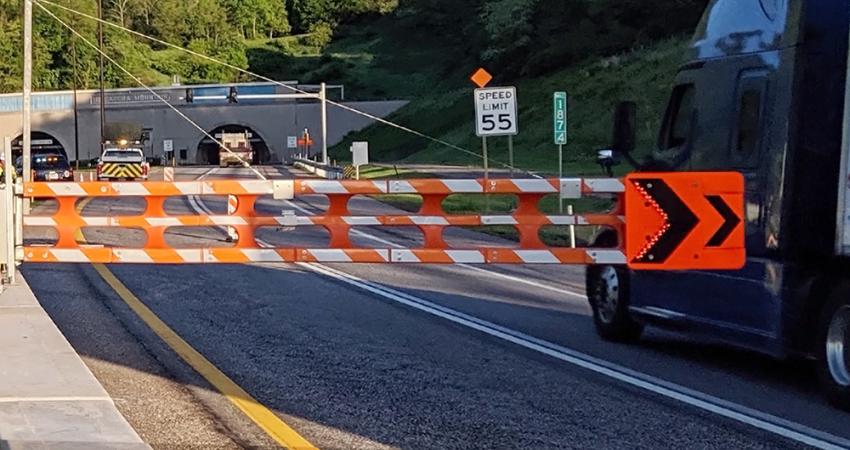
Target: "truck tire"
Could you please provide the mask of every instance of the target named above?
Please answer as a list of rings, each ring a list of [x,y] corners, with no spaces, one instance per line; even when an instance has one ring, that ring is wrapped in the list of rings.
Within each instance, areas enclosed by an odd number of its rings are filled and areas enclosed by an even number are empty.
[[[850,411],[850,284],[844,283],[832,292],[821,314],[818,327],[818,374],[821,388],[829,401],[839,408]]]
[[[644,329],[643,325],[633,320],[629,311],[629,274],[626,268],[611,266],[589,266],[586,273],[586,287],[588,299],[593,312],[593,318],[596,331],[601,338],[608,341],[626,343],[638,342]]]

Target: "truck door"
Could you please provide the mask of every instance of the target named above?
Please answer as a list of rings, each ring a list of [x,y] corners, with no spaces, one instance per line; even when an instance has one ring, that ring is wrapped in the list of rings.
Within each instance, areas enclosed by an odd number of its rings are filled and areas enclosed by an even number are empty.
[[[633,273],[632,308],[638,313],[668,320],[685,321],[732,341],[762,348],[775,337],[775,317],[771,315],[777,301],[766,281],[772,277],[770,264],[760,258],[765,255],[765,231],[762,193],[767,170],[761,162],[766,139],[768,72],[764,70],[741,69],[740,65],[727,63],[724,67],[702,68],[695,84],[687,83],[676,88],[659,141],[660,153],[673,142],[680,148],[689,148],[689,157],[680,169],[697,171],[730,170],[740,171],[745,177],[747,186],[746,213],[748,265],[739,272]],[[683,105],[676,106],[677,97],[687,98],[676,93],[695,91],[693,119],[682,123]],[[675,141],[687,134],[689,142]]]

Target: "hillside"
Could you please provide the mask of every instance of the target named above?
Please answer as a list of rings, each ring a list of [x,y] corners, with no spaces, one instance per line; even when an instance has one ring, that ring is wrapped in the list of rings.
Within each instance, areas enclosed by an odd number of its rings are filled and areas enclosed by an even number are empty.
[[[564,89],[570,93],[570,143],[567,147],[567,161],[587,169],[596,149],[609,141],[611,106],[619,99],[637,100],[640,109],[642,145],[651,143],[684,39],[696,23],[707,0],[472,0],[461,2],[450,0],[206,0],[104,1],[104,17],[111,22],[275,79],[345,84],[348,99],[408,99],[411,103],[391,119],[469,150],[462,153],[380,125],[348,138],[370,140],[375,161],[428,162],[478,164],[479,141],[473,136],[470,73],[482,65],[495,75],[494,85],[518,85],[521,133],[516,141],[517,167],[554,172],[555,147],[550,143],[551,92]],[[110,27],[105,27],[105,51],[149,85],[164,85],[177,75],[184,84],[249,81],[250,77]],[[34,83],[36,90],[69,89],[74,83],[82,89],[98,86],[97,53],[40,10],[36,10],[34,26]],[[20,10],[16,2],[0,2],[0,47],[7,56],[0,64],[0,90],[10,92],[20,90]],[[91,41],[96,41],[96,24],[64,7],[94,15],[96,0],[46,0],[40,2]],[[107,87],[136,86],[131,78],[109,64],[105,75]],[[505,139],[492,141],[492,159],[506,161]],[[333,150],[336,158],[347,159],[347,143]]]
[[[543,76],[522,78],[515,81],[504,80],[501,84],[517,84],[520,107],[520,132],[515,141],[515,165],[521,168],[552,173],[557,173],[557,152],[552,140],[552,92],[563,89],[569,93],[569,142],[565,149],[565,164],[568,171],[584,172],[597,170],[594,165],[595,150],[610,142],[613,105],[620,100],[633,100],[637,102],[640,127],[640,146],[647,149],[655,141],[656,133],[674,75],[679,64],[686,41],[681,38],[674,38],[614,57],[592,58],[582,63]],[[480,154],[480,141],[474,134],[474,111],[471,81],[464,87],[444,91],[423,89],[419,95],[412,98],[411,104],[392,116],[391,120]],[[332,154],[340,160],[347,160],[349,142],[356,140],[370,141],[373,159],[380,162],[441,163],[480,166],[482,159],[382,125],[376,125],[362,132],[349,136],[344,143],[333,149]],[[490,140],[490,153],[492,160],[508,162],[506,138]]]

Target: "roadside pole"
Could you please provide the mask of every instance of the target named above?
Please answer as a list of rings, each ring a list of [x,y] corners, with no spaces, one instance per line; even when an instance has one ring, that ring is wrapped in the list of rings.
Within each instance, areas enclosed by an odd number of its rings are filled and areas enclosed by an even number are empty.
[[[563,145],[559,144],[558,157],[559,175],[559,179],[564,179],[563,166]],[[563,214],[564,210],[563,205],[563,199],[559,199],[559,213]]]
[[[563,179],[563,148],[567,143],[567,137],[568,133],[567,129],[568,119],[567,121],[568,107],[568,97],[566,92],[560,91],[553,94],[553,122],[554,142],[558,147],[558,157],[559,179]],[[559,199],[559,213],[564,214],[563,199]]]
[[[327,140],[328,136],[327,119],[327,87],[325,82],[322,82],[319,96],[321,104],[321,121],[322,143],[323,164],[328,166],[328,149]]]
[[[4,144],[3,151],[5,163],[3,176],[4,180],[3,201],[5,208],[5,215],[3,218],[3,226],[5,249],[5,253],[3,256],[6,267],[6,278],[10,284],[16,284],[16,232],[15,215],[14,178],[13,180],[14,163],[10,164],[12,156],[12,147],[11,138],[7,136],[4,139]]]
[[[514,146],[513,135],[509,135],[508,138],[509,167],[509,177],[512,178],[514,177]]]
[[[474,92],[474,99],[476,119],[476,135],[482,138],[482,153],[485,185],[489,186],[489,161],[487,137],[508,136],[510,176],[513,177],[513,136],[518,135],[518,112],[516,87],[486,87],[493,78],[484,68],[480,68],[470,78],[478,87]],[[490,195],[485,193],[485,209],[489,214],[490,208]]]
[[[484,174],[484,180],[485,186],[489,185],[489,162],[487,141],[487,137],[483,135],[482,140],[482,151]],[[485,193],[485,213],[490,213],[490,195],[487,193]]]
[[[32,81],[32,21],[33,7],[32,0],[24,0],[24,35],[23,39],[24,49],[24,55],[22,105],[22,145],[23,149],[22,162],[22,176],[25,183],[31,181],[31,107]],[[28,215],[30,207],[29,199],[24,200],[24,213]],[[7,161],[8,169],[14,170],[14,161]]]

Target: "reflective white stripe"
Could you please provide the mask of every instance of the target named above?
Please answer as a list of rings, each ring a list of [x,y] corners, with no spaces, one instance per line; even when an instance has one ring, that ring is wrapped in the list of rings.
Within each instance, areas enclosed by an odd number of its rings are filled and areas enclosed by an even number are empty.
[[[481,216],[481,222],[485,225],[515,225],[519,223],[514,217],[510,216]]]
[[[412,251],[404,249],[391,249],[390,252],[391,261],[401,263],[417,263],[421,261]]]
[[[456,263],[475,264],[482,264],[486,263],[484,254],[482,252],[473,250],[446,250],[446,254]]]
[[[394,180],[389,182],[389,186],[388,193],[417,193],[416,189],[407,181],[402,181]]]
[[[58,261],[65,262],[71,262],[80,263],[89,262],[89,260],[81,250],[75,249],[54,249],[49,251]]]
[[[316,193],[323,194],[343,194],[348,193],[348,190],[344,187],[342,183],[335,181],[315,181],[311,180],[306,182],[310,189]]]
[[[237,216],[210,216],[209,218],[212,223],[216,225],[248,225],[244,218]]]
[[[113,252],[118,261],[128,263],[152,263],[153,259],[142,249],[115,249]]]
[[[352,262],[351,258],[342,250],[332,249],[310,249],[306,250],[319,262]]]
[[[85,190],[81,187],[79,183],[48,183],[48,187],[58,196],[86,196],[87,194]]]
[[[478,181],[474,180],[441,180],[442,182],[450,191],[460,193],[482,193],[484,189],[482,185]]]
[[[382,193],[386,193],[388,190],[387,182],[385,181],[372,181],[373,185]]]
[[[205,184],[197,182],[176,182],[172,185],[183,194],[186,195],[199,195],[204,193],[204,188]]]
[[[55,220],[50,217],[28,216],[24,216],[23,221],[24,226],[55,226],[56,224]]]
[[[555,193],[560,192],[546,180],[535,180],[527,179],[525,180],[512,180],[513,184],[522,192],[535,193]]]
[[[588,255],[598,264],[614,264],[618,265],[627,263],[625,254],[621,251],[615,250],[589,250]]]
[[[286,216],[279,216],[275,218],[279,225],[284,226],[290,227],[295,226],[310,226],[315,224],[310,217],[290,215]]]
[[[390,251],[387,249],[374,249],[375,252],[381,257],[383,261],[389,261],[390,259]]]
[[[268,181],[240,181],[239,183],[241,187],[245,190],[247,194],[260,195],[273,194],[273,183]]]
[[[450,225],[446,218],[438,216],[410,216],[409,218],[414,224],[419,225],[427,225],[446,226]]]
[[[560,262],[552,252],[543,250],[516,250],[515,254],[521,258],[525,263],[534,264],[559,264]]]
[[[117,191],[118,195],[125,196],[146,196],[151,195],[147,188],[145,188],[143,184],[139,183],[112,183],[112,188]]]
[[[381,222],[375,217],[343,217],[343,219],[348,225],[355,226],[370,226],[381,225]]]
[[[154,226],[182,226],[183,224],[179,219],[175,218],[147,218],[146,221],[149,225]]]
[[[103,217],[82,217],[83,221],[85,222],[87,226],[104,226],[104,227],[113,225],[115,222],[113,218]]]
[[[216,259],[212,257],[208,250],[194,249],[184,249],[180,250],[176,250],[176,252],[183,261],[187,263],[193,263],[212,262]]]
[[[228,198],[228,211],[227,209],[228,214],[232,214],[235,213],[238,207],[238,199],[237,197],[233,195],[229,195]]]
[[[261,249],[245,249],[241,252],[252,261],[255,262],[282,262],[285,260],[277,252],[273,250]]]
[[[575,225],[579,223],[579,218],[575,216],[547,216],[547,220],[548,220],[554,225]]]
[[[604,193],[620,193],[625,191],[625,186],[619,179],[586,179],[585,184],[591,192]]]

